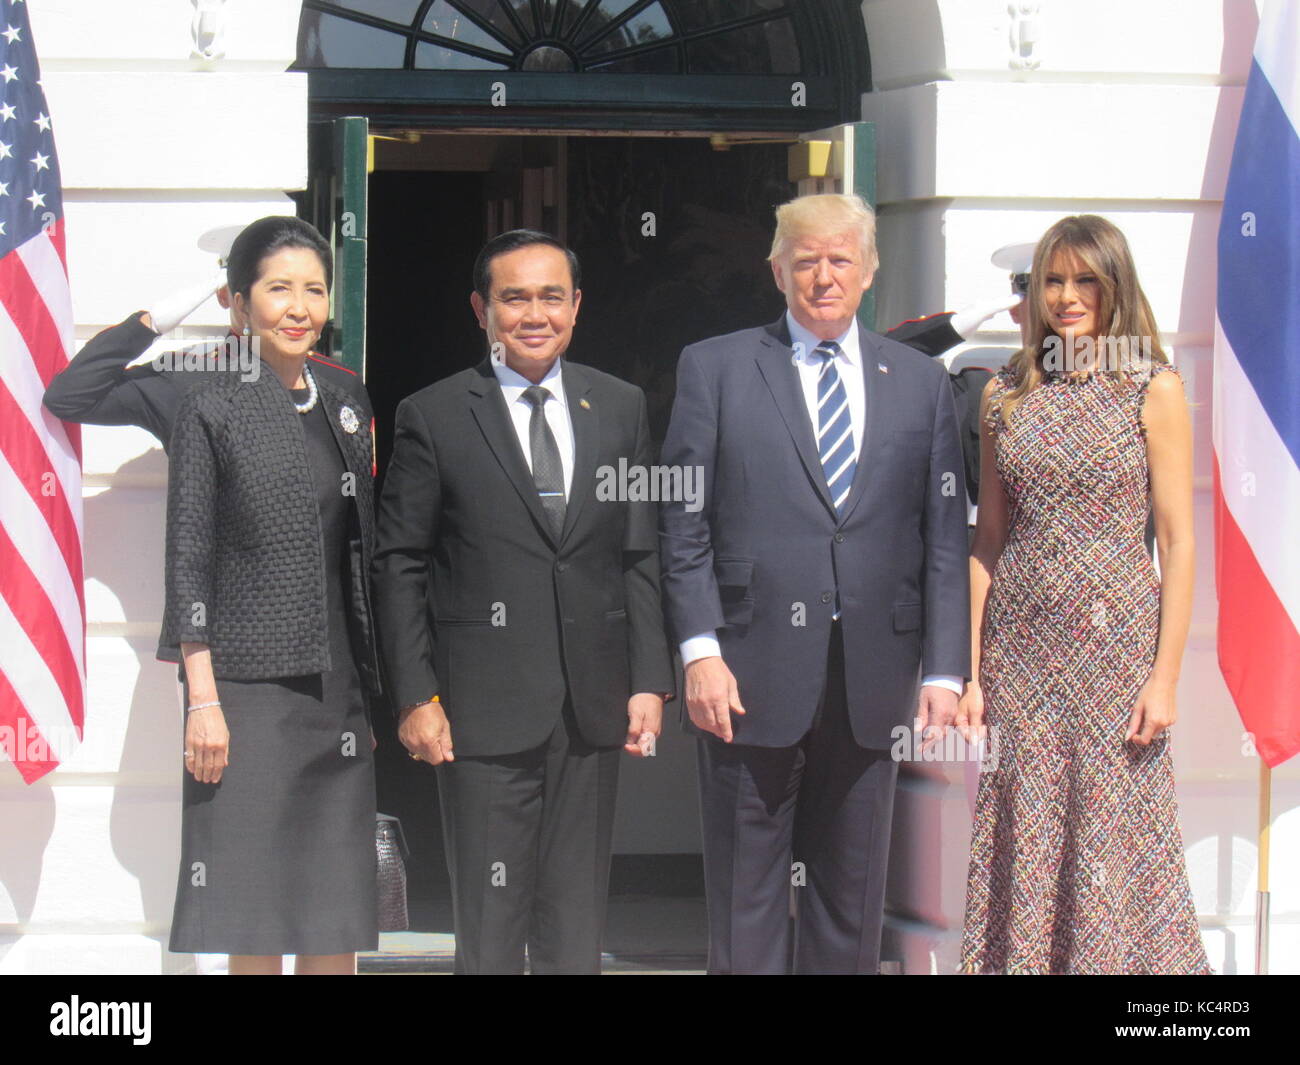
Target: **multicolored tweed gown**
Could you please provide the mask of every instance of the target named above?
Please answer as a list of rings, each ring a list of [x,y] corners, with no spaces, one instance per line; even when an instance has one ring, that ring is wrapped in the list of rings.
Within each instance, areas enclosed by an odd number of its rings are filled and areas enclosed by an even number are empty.
[[[1148,467],[1140,413],[1149,376],[1125,386],[1097,374],[1079,381],[1057,373],[1022,399],[1006,427],[993,415],[997,468],[1008,499],[1009,537],[996,566],[987,603],[981,676],[996,768],[981,773],[973,830],[962,952],[962,970],[980,973],[1208,973],[1186,873],[1167,735],[1146,748],[1122,742],[1132,707],[1155,659],[1160,585],[1142,539],[1149,505]],[[1013,381],[1005,370],[995,383],[990,415]],[[1153,373],[1173,371],[1156,363]]]

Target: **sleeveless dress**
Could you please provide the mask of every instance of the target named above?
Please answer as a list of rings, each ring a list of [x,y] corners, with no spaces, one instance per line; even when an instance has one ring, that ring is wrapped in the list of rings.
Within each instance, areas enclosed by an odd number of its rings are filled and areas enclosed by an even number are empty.
[[[216,686],[230,735],[229,762],[218,785],[203,784],[184,771],[182,822],[182,855],[170,942],[173,952],[244,954],[337,954],[376,949],[378,940],[374,765],[366,705],[349,636],[346,602],[349,584],[348,542],[352,505],[340,488],[346,464],[330,428],[323,402],[302,417],[310,479],[315,491],[322,535],[327,625],[332,670],[315,675],[251,681],[219,679]],[[302,388],[290,392],[299,403],[310,393]]]
[[[1148,747],[1123,742],[1131,710],[1156,658],[1160,584],[1142,538],[1150,503],[1145,437],[1140,415],[1150,377],[1173,369],[1156,363],[1149,374],[1123,385],[1099,374],[1077,381],[1056,373],[1022,398],[1005,427],[995,409],[1013,382],[1008,369],[997,376],[990,407],[997,470],[1008,502],[1008,535],[988,592],[980,671],[990,738],[989,761],[980,776],[972,837],[961,960],[963,971],[976,973],[1189,974],[1210,972],[1189,887],[1176,805],[1168,729]]]

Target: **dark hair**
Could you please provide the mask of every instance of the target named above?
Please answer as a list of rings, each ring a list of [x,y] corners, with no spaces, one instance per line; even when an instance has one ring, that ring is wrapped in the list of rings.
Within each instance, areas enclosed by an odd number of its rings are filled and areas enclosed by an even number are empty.
[[[292,216],[269,216],[254,221],[244,228],[233,241],[227,260],[227,281],[231,294],[241,293],[247,298],[252,285],[260,277],[262,261],[281,250],[288,248],[305,248],[316,252],[323,266],[327,286],[332,285],[333,258],[329,244],[315,227],[303,220]]]
[[[527,229],[516,229],[501,234],[488,241],[479,252],[473,267],[473,288],[486,301],[490,293],[490,264],[494,258],[521,248],[536,245],[551,246],[564,253],[567,258],[573,291],[580,289],[581,271],[577,256],[558,239],[544,232]]]

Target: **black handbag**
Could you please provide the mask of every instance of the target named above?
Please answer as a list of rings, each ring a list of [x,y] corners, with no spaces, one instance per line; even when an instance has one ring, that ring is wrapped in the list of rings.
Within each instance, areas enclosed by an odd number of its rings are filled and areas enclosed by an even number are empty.
[[[378,925],[380,932],[404,931],[408,929],[406,860],[409,856],[399,818],[377,813],[376,824]]]

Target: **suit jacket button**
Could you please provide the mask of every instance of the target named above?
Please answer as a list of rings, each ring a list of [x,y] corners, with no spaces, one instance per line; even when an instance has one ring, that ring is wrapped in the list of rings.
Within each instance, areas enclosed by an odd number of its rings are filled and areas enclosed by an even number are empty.
[[[559,572],[563,572],[567,570],[568,566],[567,562],[556,562],[556,570]]]
[[[833,597],[832,593],[828,592],[824,592],[821,596],[821,602],[824,604],[828,604],[832,601]]]
[[[833,540],[837,543],[842,543],[846,540],[844,534],[840,533],[836,533]]]

